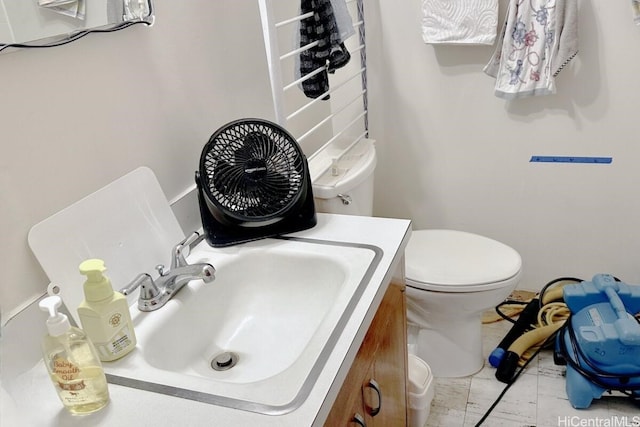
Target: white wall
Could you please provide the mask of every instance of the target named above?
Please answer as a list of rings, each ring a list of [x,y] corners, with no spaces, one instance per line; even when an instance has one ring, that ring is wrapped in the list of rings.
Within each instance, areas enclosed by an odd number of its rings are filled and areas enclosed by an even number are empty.
[[[629,1],[580,1],[580,52],[577,59],[557,77],[557,95],[506,102],[493,96],[493,80],[481,72],[493,51],[493,47],[432,46],[422,43],[420,31],[420,0],[379,0],[367,2],[367,27],[372,137],[377,138],[380,157],[376,178],[376,215],[413,218],[414,229],[443,227],[477,232],[503,241],[520,251],[524,262],[522,288],[537,289],[558,276],[571,275],[589,279],[595,273],[611,273],[630,283],[640,283],[640,200],[638,194],[640,147],[638,143],[638,99],[640,95],[640,28],[633,25]],[[529,163],[531,155],[613,156],[611,166]],[[507,0],[500,0],[500,16],[504,16]]]
[[[212,133],[222,124],[238,118],[255,116],[274,120],[257,3],[253,0],[184,1],[155,0],[157,21],[152,28],[137,26],[113,34],[92,34],[75,43],[50,49],[26,50],[0,55],[0,133],[2,148],[0,159],[0,194],[3,199],[0,220],[3,238],[0,244],[2,279],[0,283],[0,312],[5,316],[23,302],[45,291],[48,281],[27,245],[27,233],[31,226],[141,165],[147,165],[155,172],[169,200],[192,184],[202,148]]]

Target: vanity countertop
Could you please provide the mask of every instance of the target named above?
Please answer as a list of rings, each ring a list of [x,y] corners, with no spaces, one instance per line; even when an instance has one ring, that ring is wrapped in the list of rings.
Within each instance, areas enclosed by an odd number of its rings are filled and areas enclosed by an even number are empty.
[[[291,235],[319,239],[375,245],[382,249],[383,256],[309,396],[300,407],[287,414],[275,416],[242,411],[111,384],[109,386],[111,401],[107,407],[97,413],[85,416],[72,416],[63,408],[51,384],[40,356],[40,340],[44,332],[44,318],[34,302],[3,327],[0,345],[0,371],[2,375],[0,385],[0,426],[147,426],[205,425],[226,426],[290,426],[294,427],[322,425],[329,411],[390,281],[400,268],[404,249],[410,236],[411,224],[409,220],[327,214],[318,214],[318,223],[314,228]]]

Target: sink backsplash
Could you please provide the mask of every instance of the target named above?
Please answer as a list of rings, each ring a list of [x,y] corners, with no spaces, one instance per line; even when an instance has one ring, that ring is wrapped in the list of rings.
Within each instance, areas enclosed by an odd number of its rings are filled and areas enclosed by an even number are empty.
[[[83,299],[83,278],[78,271],[78,264],[88,258],[99,258],[105,261],[108,275],[116,289],[124,287],[138,274],[144,272],[153,273],[157,264],[169,264],[171,248],[184,238],[184,234],[152,170],[146,167],[140,167],[99,190],[37,224],[29,232],[29,245],[51,282],[60,288],[60,294],[71,315],[79,323],[76,309]],[[129,304],[134,302],[132,295]]]

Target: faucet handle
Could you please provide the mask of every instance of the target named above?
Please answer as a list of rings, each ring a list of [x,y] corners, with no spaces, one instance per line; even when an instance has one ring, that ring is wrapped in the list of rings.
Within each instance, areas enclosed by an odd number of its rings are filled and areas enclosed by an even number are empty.
[[[150,275],[146,273],[142,273],[135,278],[130,284],[120,290],[121,293],[125,296],[130,294],[140,286],[140,294],[138,300],[138,308],[142,311],[149,311],[149,308],[157,305],[160,297],[161,298],[162,294]]]
[[[134,280],[125,287],[120,290],[121,293],[126,296],[129,295],[139,287],[141,288],[140,295],[140,299],[150,299],[158,295],[160,292],[157,286],[150,275],[146,273],[141,273],[143,274],[138,275]]]
[[[159,276],[163,276],[166,274],[165,267],[163,264],[159,264],[155,266],[155,270],[159,273]]]

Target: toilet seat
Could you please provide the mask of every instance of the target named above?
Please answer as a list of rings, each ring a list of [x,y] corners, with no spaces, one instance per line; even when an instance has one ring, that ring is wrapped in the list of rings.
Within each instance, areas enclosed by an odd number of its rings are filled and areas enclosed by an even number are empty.
[[[454,230],[414,230],[405,251],[406,284],[411,287],[435,292],[476,292],[496,289],[510,283],[512,279],[520,273],[522,262],[520,255],[512,248],[502,243],[480,235]]]

